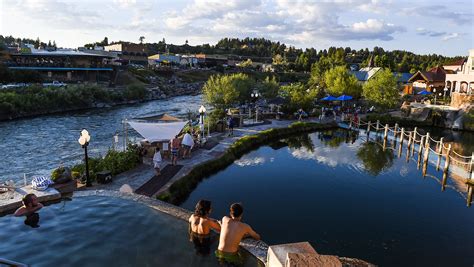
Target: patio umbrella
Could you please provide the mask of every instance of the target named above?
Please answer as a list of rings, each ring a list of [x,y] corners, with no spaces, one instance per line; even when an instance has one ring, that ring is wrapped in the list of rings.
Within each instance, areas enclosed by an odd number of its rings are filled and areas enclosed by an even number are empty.
[[[327,96],[321,99],[323,101],[335,101],[338,99],[330,95]]]
[[[426,95],[433,94],[431,92],[424,90],[420,92],[419,91],[418,95]]]
[[[346,95],[342,95],[338,97],[337,100],[340,101],[344,101],[351,100],[354,98],[351,96]]]

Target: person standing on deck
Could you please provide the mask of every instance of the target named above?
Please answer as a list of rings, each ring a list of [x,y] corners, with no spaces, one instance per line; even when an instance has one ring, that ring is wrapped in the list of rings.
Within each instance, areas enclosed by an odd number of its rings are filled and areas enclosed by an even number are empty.
[[[180,143],[181,143],[178,137],[178,135],[176,135],[170,142],[171,153],[172,157],[172,164],[173,166],[177,165],[177,162],[179,154]]]
[[[182,146],[184,150],[183,153],[183,159],[187,157],[188,158],[190,158],[191,150],[194,145],[194,141],[192,136],[188,130],[184,136],[182,142]]]
[[[162,158],[161,154],[160,149],[159,147],[156,147],[154,156],[153,157],[153,162],[155,171],[157,176],[161,175],[161,171],[160,170],[161,168]]]

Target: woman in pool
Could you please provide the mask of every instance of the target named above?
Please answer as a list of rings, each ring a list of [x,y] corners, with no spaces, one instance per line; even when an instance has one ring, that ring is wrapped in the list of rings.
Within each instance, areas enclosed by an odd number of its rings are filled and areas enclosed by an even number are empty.
[[[19,208],[15,211],[14,216],[18,217],[23,216],[28,216],[34,213],[42,208],[43,206],[42,204],[38,202],[37,197],[35,194],[30,193],[30,194],[25,195],[22,200],[23,206]]]
[[[197,254],[206,255],[210,255],[211,235],[211,229],[215,230],[216,232],[220,232],[221,227],[219,222],[213,219],[208,217],[211,211],[211,202],[207,200],[200,200],[196,205],[194,214],[191,215],[189,219],[189,227],[190,239],[194,244]]]

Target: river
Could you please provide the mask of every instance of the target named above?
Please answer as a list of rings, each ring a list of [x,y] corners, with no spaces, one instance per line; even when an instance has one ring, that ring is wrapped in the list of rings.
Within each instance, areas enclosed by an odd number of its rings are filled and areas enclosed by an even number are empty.
[[[80,162],[83,158],[84,152],[78,142],[80,132],[84,127],[89,131],[91,138],[89,149],[91,156],[104,155],[112,145],[114,132],[122,130],[122,123],[123,119],[167,113],[174,116],[185,118],[188,110],[196,112],[201,104],[203,97],[199,96],[183,96],[162,100],[157,100],[139,104],[102,109],[97,109],[78,112],[74,112],[9,121],[0,122],[0,150],[3,154],[0,163],[0,182],[11,179],[17,182],[22,181],[25,173],[29,181],[34,175],[42,175],[49,176],[51,171],[62,164],[66,166]],[[132,129],[131,137],[135,136]]]

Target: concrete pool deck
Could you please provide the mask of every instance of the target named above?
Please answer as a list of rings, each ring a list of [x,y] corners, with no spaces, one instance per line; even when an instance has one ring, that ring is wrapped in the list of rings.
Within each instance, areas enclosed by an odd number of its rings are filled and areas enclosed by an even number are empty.
[[[233,136],[227,136],[227,133],[213,133],[211,137],[219,143],[209,150],[205,149],[198,149],[191,154],[191,158],[187,159],[179,159],[178,164],[184,166],[173,177],[156,192],[151,197],[155,197],[163,192],[167,191],[171,185],[185,176],[196,166],[203,163],[217,158],[225,152],[231,145],[244,136],[258,134],[259,132],[273,128],[285,128],[295,122],[295,120],[271,120],[269,124],[264,124],[250,127],[236,128],[235,127]],[[153,170],[151,159],[147,159],[150,161],[140,165],[136,168],[118,175],[114,177],[113,182],[106,184],[96,184],[89,188],[82,187],[81,190],[100,189],[119,191],[122,186],[126,184],[130,186],[135,191],[155,176],[154,168]],[[164,164],[162,165],[170,164],[170,159],[164,159]],[[319,120],[304,120],[304,122],[319,122]],[[325,124],[326,124],[332,121],[326,121]]]
[[[0,196],[0,215],[10,212],[22,206],[22,199],[26,194],[33,193],[36,195],[39,202],[46,202],[53,201],[61,199],[61,193],[53,188],[49,188],[43,191],[38,191],[31,188],[31,185],[27,185],[16,189],[14,191],[6,193],[2,193]]]

